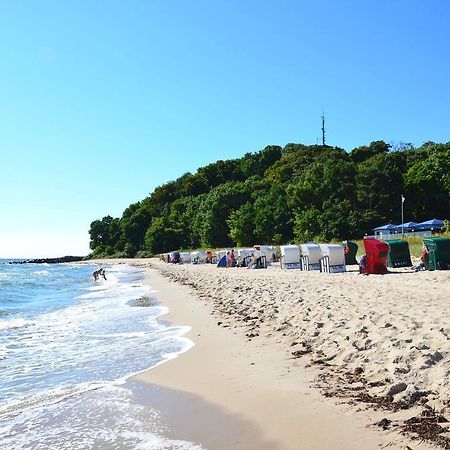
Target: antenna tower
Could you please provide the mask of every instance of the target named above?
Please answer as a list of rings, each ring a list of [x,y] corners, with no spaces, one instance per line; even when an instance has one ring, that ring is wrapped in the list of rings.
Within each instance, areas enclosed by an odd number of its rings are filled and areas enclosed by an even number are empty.
[[[324,111],[321,117],[322,121],[322,145],[324,146],[326,145],[325,134],[325,116]]]

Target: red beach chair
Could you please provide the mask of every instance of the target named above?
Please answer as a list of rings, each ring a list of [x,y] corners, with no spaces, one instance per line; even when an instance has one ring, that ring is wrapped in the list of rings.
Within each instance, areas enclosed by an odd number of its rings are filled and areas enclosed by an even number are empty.
[[[364,238],[364,242],[367,264],[367,273],[372,274],[384,274],[388,272],[387,265],[387,259],[389,248],[388,244],[384,242],[374,238]]]

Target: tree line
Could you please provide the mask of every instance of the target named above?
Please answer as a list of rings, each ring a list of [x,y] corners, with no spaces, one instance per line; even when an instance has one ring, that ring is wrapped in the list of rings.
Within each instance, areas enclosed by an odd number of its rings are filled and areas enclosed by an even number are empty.
[[[401,223],[400,198],[405,195],[405,220],[423,221],[432,218],[446,219],[450,217],[450,143],[442,144],[428,142],[416,149],[410,144],[399,145],[395,148],[383,141],[375,141],[366,146],[360,146],[349,152],[337,147],[315,145],[289,144],[284,147],[268,146],[259,152],[249,153],[238,159],[221,160],[200,168],[194,174],[186,173],[177,179],[157,187],[148,197],[127,207],[120,218],[107,216],[92,222],[89,230],[91,257],[144,256],[179,249],[212,248],[313,241],[326,241],[359,238],[376,226],[391,222]]]

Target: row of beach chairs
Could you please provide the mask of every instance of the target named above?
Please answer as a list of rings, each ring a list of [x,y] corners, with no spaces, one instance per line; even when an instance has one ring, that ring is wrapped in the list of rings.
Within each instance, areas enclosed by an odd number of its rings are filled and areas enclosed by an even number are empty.
[[[292,269],[298,269],[308,271],[318,270],[322,272],[337,273],[346,271],[345,254],[343,246],[335,244],[324,244],[308,243],[306,244],[297,245],[293,244],[280,246],[281,259],[280,260],[282,268],[287,270]]]
[[[383,241],[375,238],[364,238],[365,254],[360,262],[360,269],[362,273],[367,273],[383,274],[388,272],[388,267],[395,268],[412,267],[411,257],[408,242],[400,239],[386,240]],[[426,264],[424,268],[431,271],[436,270],[446,270],[450,269],[450,239],[439,237],[428,237],[423,240],[424,253],[426,253]],[[349,250],[345,255],[355,259],[357,248],[357,244],[349,242]]]
[[[277,251],[274,246],[256,245],[251,248],[225,249],[215,251],[209,250],[201,250],[190,252],[181,252],[177,251],[162,254],[161,259],[168,263],[170,262],[175,263],[208,264],[206,263],[217,264],[220,266],[226,266],[227,255],[229,257],[231,252],[233,252],[233,257],[236,265],[243,267],[255,262],[266,267],[272,263],[276,258]]]
[[[365,254],[359,262],[355,259],[359,246],[351,241],[343,241],[344,245],[308,243],[298,245],[292,244],[280,246],[280,253],[274,246],[256,245],[250,248],[225,249],[216,251],[202,250],[191,252],[176,252],[166,253],[160,256],[165,262],[201,264],[206,263],[217,264],[218,267],[229,267],[231,262],[232,266],[256,268],[265,268],[277,259],[279,253],[281,268],[286,270],[297,269],[307,271],[319,271],[329,273],[346,272],[346,266],[359,264],[361,273],[368,273],[380,274],[387,273],[389,267],[395,268],[412,266],[408,242],[400,239],[382,241],[374,238],[364,238],[364,244]],[[450,238],[430,237],[423,240],[428,253],[428,270],[445,269],[450,268]]]

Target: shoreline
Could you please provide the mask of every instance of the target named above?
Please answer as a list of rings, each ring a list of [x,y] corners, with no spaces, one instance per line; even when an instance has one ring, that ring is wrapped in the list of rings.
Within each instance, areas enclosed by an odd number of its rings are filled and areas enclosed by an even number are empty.
[[[311,387],[318,372],[316,368],[308,368],[303,360],[290,358],[286,348],[274,339],[262,340],[254,339],[230,318],[229,323],[217,319],[217,311],[214,303],[193,293],[191,288],[168,280],[160,271],[159,262],[144,260],[122,261],[147,270],[146,282],[157,291],[155,295],[161,304],[169,308],[169,315],[162,317],[173,325],[191,325],[191,331],[184,336],[196,343],[193,348],[170,361],[133,377],[133,381],[148,384],[150,389],[160,388],[160,408],[175,438],[196,442],[209,449],[249,449],[253,448],[289,450],[300,449],[375,449],[385,445],[400,448],[409,444],[416,449],[433,448],[423,443],[419,445],[394,431],[383,432],[372,424],[383,419],[388,414],[384,411],[373,411],[336,399],[325,398],[317,388]],[[184,406],[184,413],[180,415],[172,405],[178,394]],[[208,417],[221,417],[226,419],[207,422]]]

